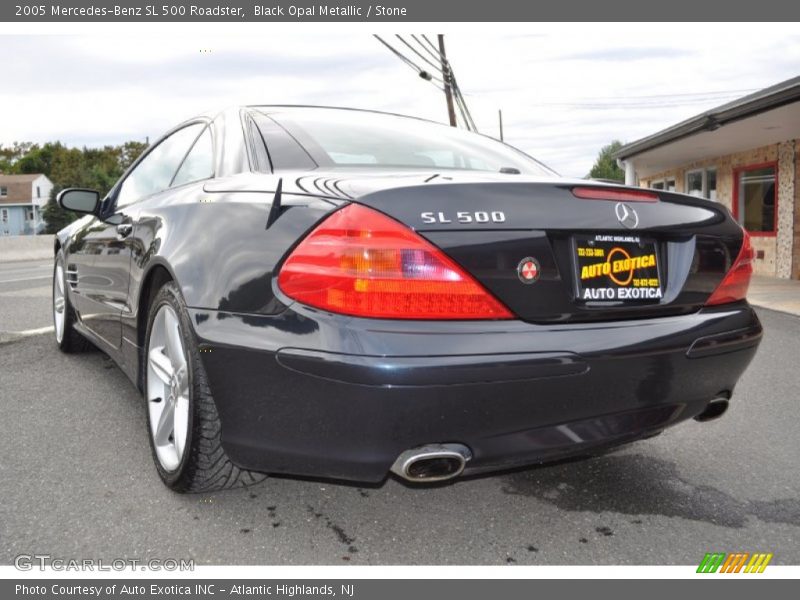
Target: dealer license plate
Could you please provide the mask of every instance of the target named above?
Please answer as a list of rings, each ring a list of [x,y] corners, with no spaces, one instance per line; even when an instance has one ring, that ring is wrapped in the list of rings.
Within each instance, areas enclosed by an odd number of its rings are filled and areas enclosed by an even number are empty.
[[[613,234],[592,234],[594,235],[574,236],[573,241],[578,297],[581,302],[601,302],[606,301],[640,303],[658,303],[663,295],[656,242],[635,235]]]

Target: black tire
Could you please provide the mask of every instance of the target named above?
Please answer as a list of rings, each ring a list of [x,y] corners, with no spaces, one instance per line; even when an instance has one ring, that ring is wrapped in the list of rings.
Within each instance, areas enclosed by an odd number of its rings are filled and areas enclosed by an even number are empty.
[[[77,317],[73,308],[69,300],[69,289],[66,277],[66,268],[63,251],[59,249],[54,263],[51,302],[55,304],[56,286],[56,274],[60,264],[62,272],[62,279],[64,307],[63,312],[64,316],[63,333],[60,341],[58,338],[57,323],[55,321],[55,311],[53,316],[54,320],[54,335],[57,345],[62,352],[67,353],[74,353],[83,352],[91,348],[91,343],[78,332],[74,326],[77,321]]]
[[[189,410],[188,437],[182,459],[174,471],[166,471],[157,457],[150,419],[150,410],[147,411],[147,430],[153,459],[158,473],[165,485],[174,491],[181,493],[199,493],[252,485],[266,479],[266,475],[239,468],[230,461],[221,444],[221,422],[208,383],[206,373],[199,356],[198,347],[185,303],[177,286],[172,282],[167,282],[157,292],[149,308],[146,338],[141,360],[146,361],[154,319],[160,307],[166,304],[170,306],[178,316],[180,335],[183,343],[189,379]],[[148,389],[148,370],[146,365],[143,369],[145,397]]]

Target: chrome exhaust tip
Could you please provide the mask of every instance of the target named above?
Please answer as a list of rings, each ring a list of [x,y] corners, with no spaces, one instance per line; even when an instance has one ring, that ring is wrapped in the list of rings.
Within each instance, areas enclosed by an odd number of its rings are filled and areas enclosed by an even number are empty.
[[[452,479],[459,476],[463,471],[467,463],[472,457],[472,453],[466,446],[459,444],[431,444],[407,450],[400,454],[391,468],[391,472],[407,481],[417,483],[437,482]]]
[[[719,398],[712,399],[701,413],[694,417],[695,420],[699,422],[708,422],[722,417],[729,407],[729,399],[725,397],[717,397]]]

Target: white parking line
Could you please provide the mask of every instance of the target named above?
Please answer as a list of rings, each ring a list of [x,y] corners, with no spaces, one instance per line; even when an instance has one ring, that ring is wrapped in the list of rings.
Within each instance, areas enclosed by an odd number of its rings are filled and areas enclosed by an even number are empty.
[[[28,281],[46,279],[50,279],[49,275],[44,276],[37,276],[33,277],[21,278],[5,280],[0,280],[0,284],[9,283],[13,283],[17,282]]]
[[[52,326],[47,326],[38,328],[21,331],[11,332],[12,334],[22,336],[32,336],[52,332],[54,331],[54,326],[50,325]]]
[[[24,266],[16,267],[10,267],[6,264],[0,262],[0,273],[5,275],[22,274],[29,273],[36,269],[41,269],[46,268],[52,270],[53,268],[52,263],[38,264],[25,264]]]

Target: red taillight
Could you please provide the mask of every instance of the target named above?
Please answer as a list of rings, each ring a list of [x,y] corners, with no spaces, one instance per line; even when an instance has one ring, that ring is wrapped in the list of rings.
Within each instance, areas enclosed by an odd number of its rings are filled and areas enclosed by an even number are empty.
[[[752,262],[755,256],[749,233],[744,230],[742,246],[734,263],[722,281],[707,301],[706,305],[718,305],[745,299],[753,271]]]
[[[600,200],[618,201],[625,202],[655,202],[659,200],[657,193],[641,190],[636,190],[620,189],[601,187],[576,187],[572,189],[573,195],[581,199]]]
[[[324,220],[293,251],[281,267],[277,282],[284,293],[298,302],[333,312],[363,317],[398,319],[513,319],[511,312],[441,251],[404,225],[374,210],[355,204],[350,204]]]

